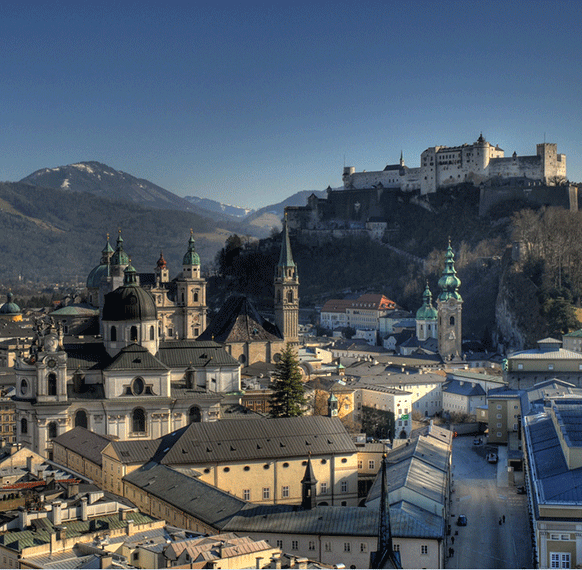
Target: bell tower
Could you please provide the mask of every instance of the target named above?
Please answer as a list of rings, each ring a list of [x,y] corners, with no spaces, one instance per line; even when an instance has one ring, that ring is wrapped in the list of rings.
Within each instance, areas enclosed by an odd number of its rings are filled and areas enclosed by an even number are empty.
[[[275,322],[286,343],[294,344],[298,344],[299,340],[298,321],[299,309],[299,299],[298,295],[299,283],[297,268],[293,260],[290,243],[287,221],[286,215],[285,217],[282,234],[282,241],[279,260],[277,267],[274,281],[275,297],[274,304]]]
[[[457,276],[454,264],[454,255],[449,238],[449,243],[445,258],[445,267],[438,284],[441,291],[437,299],[438,315],[438,343],[439,353],[443,361],[460,360],[462,356],[462,334],[461,321],[463,300],[458,291],[461,281]]]

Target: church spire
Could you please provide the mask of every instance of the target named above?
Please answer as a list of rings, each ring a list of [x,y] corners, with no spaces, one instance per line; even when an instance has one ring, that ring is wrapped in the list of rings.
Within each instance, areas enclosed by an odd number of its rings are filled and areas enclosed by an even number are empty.
[[[449,240],[447,251],[445,255],[445,267],[441,277],[438,282],[441,292],[439,296],[439,300],[444,301],[450,298],[453,298],[462,301],[461,295],[459,294],[458,289],[461,285],[461,281],[456,274],[457,273],[454,264],[454,253],[451,244],[450,237]]]
[[[287,214],[285,213],[284,223],[283,221],[282,241],[279,260],[278,267],[281,268],[297,268],[293,260],[288,229]]]
[[[377,545],[376,552],[372,553],[370,563],[370,568],[402,568],[399,553],[394,552],[391,530],[390,519],[390,507],[387,477],[387,457],[384,453],[380,471],[381,483],[380,506]]]
[[[314,474],[310,456],[309,456],[304,476],[301,481],[302,487],[302,500],[301,505],[303,509],[313,509],[316,505],[316,489],[317,481]]]

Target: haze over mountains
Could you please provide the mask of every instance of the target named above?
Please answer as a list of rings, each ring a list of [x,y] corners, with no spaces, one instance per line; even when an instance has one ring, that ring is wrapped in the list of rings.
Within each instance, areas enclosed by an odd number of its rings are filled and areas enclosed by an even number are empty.
[[[22,279],[44,280],[83,279],[93,266],[97,264],[108,232],[114,245],[118,229],[122,230],[125,245],[138,271],[151,271],[162,249],[172,272],[178,273],[191,228],[194,233],[197,249],[206,271],[210,269],[216,254],[224,245],[227,237],[234,233],[261,239],[269,235],[273,228],[280,229],[285,204],[304,205],[310,192],[300,192],[281,203],[268,206],[256,212],[242,207],[225,205],[216,201],[191,196],[183,198],[153,183],[95,161],[89,161],[37,170],[20,181],[0,183],[0,230],[4,238],[3,281],[7,283]],[[242,200],[245,192],[239,192]],[[78,194],[73,200],[71,193]]]

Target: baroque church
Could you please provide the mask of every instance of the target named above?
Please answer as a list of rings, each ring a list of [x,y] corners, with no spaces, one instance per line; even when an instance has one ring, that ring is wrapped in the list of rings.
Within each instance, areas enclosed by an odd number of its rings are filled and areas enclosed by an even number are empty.
[[[275,273],[275,306],[276,324],[269,323],[259,315],[249,302],[229,301],[210,326],[206,327],[206,283],[200,273],[200,260],[191,234],[180,275],[172,280],[162,254],[153,274],[139,274],[131,264],[120,233],[114,251],[108,239],[99,265],[92,270],[87,280],[89,300],[99,311],[99,337],[65,337],[62,324],[49,316],[35,322],[35,337],[28,349],[22,349],[15,359],[17,441],[44,456],[51,457],[53,438],[77,426],[120,439],[155,439],[193,422],[218,420],[221,413],[221,403],[229,393],[235,396],[240,390],[240,363],[258,361],[273,362],[286,343],[298,344],[298,277],[285,224],[280,258]],[[235,309],[243,306],[254,321],[242,319]]]

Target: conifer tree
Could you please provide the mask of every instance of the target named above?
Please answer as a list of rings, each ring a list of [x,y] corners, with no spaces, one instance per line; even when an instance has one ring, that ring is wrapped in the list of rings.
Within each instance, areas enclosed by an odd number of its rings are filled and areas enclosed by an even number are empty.
[[[274,388],[274,392],[271,398],[271,408],[270,413],[271,417],[293,417],[302,416],[304,412],[304,407],[307,402],[305,396],[301,373],[299,369],[299,362],[294,348],[288,343],[281,354],[281,359],[277,362],[274,376],[276,380]]]

